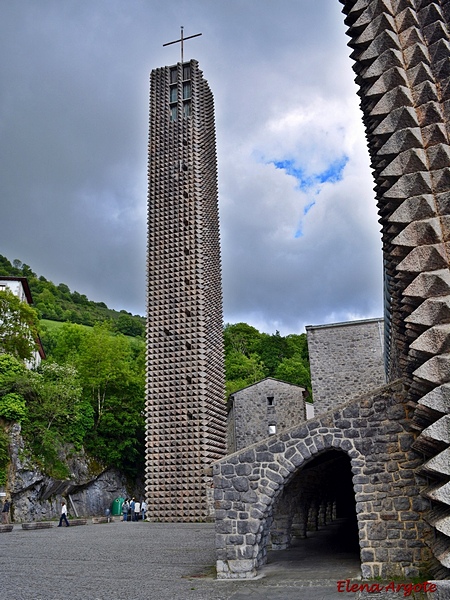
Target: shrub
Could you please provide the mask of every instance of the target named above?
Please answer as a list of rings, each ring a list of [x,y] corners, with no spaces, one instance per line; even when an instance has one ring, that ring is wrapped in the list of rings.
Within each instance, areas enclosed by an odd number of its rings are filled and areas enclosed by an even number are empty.
[[[15,393],[8,393],[0,398],[0,416],[6,420],[12,422],[20,422],[24,420],[27,415],[27,410],[25,400],[21,394]]]

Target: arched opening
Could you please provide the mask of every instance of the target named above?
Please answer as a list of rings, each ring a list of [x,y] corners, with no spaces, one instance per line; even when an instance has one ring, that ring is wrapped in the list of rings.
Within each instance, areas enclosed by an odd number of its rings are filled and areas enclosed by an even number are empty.
[[[312,564],[316,570],[322,568],[326,571],[326,577],[354,577],[360,574],[360,548],[359,544],[355,494],[353,486],[351,462],[346,453],[335,449],[330,449],[318,455],[302,466],[286,486],[274,505],[270,530],[271,551],[268,552],[268,564],[275,564],[279,567],[288,562],[295,575],[301,577],[302,570],[307,574]]]

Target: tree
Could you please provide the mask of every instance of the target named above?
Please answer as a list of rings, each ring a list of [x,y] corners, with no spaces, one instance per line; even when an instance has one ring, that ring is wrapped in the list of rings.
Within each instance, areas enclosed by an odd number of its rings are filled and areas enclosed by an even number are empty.
[[[290,358],[285,358],[278,366],[275,372],[275,377],[283,381],[301,386],[308,390],[311,395],[311,381],[309,369],[300,355],[298,354]]]
[[[33,385],[35,393],[35,400],[33,404],[33,417],[43,425],[47,430],[58,425],[64,425],[63,429],[67,429],[67,422],[77,417],[78,408],[81,398],[82,388],[78,379],[78,373],[72,365],[60,365],[56,363],[50,362],[42,365],[37,373],[33,374]]]
[[[75,364],[80,351],[81,344],[88,334],[88,330],[84,327],[75,323],[67,322],[56,329],[50,330],[44,329],[42,338],[47,355],[60,364],[68,363]]]
[[[9,290],[0,291],[0,347],[3,352],[9,353],[21,359],[31,359],[35,350],[37,349],[38,329],[37,325],[38,319],[36,311],[25,302],[23,302]]]
[[[252,354],[256,352],[261,340],[261,334],[257,329],[245,323],[239,323],[235,324],[226,324],[224,328],[224,339],[225,355],[232,351],[238,352],[248,357]]]
[[[130,346],[126,338],[120,334],[113,336],[108,324],[94,326],[81,341],[79,352],[76,362],[85,387],[89,389],[96,414],[96,425],[97,427],[103,416],[109,392],[123,380],[128,380],[130,373],[131,353]]]
[[[227,396],[236,391],[257,382],[265,377],[264,367],[260,361],[258,355],[253,354],[249,357],[236,351],[230,351],[225,359],[226,381],[226,392]]]
[[[143,324],[138,320],[134,318],[128,314],[122,313],[114,323],[114,328],[117,332],[125,335],[134,336],[143,336],[145,332],[145,328]]]
[[[283,359],[288,357],[289,352],[288,345],[286,338],[282,337],[277,330],[276,333],[271,335],[265,333],[261,334],[260,343],[257,349],[259,355],[266,368],[267,375],[274,377],[277,367]]]
[[[87,439],[87,447],[103,464],[113,465],[126,471],[136,474],[138,467],[143,469],[144,443],[145,369],[144,364],[145,344],[131,343],[123,334],[114,334],[107,324],[93,326],[82,341],[76,361],[83,387],[84,397],[90,401],[94,412],[95,420],[94,427]]]

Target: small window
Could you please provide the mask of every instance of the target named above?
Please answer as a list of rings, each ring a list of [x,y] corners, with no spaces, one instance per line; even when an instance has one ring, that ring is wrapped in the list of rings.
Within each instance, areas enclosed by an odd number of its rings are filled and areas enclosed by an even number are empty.
[[[273,406],[274,404],[274,398],[273,396],[269,396],[268,398],[267,396],[267,405],[269,406]]]
[[[186,376],[186,380],[188,384],[191,384],[192,382],[192,377],[190,376]]]
[[[273,425],[269,425],[268,430],[269,435],[272,435],[276,434],[276,425],[272,424]]]
[[[186,80],[191,79],[191,69],[189,64],[183,66],[183,80]]]
[[[164,328],[164,333],[166,336],[170,335],[170,330],[168,328]]]
[[[170,86],[170,102],[172,103],[177,102],[177,88],[176,86],[172,86],[171,88]]]
[[[190,81],[183,83],[183,99],[186,100],[191,98],[191,85]]]
[[[177,83],[177,68],[174,68],[170,70],[170,83],[172,84]]]
[[[183,116],[186,118],[191,116],[191,103],[189,102],[184,102],[183,105]]]
[[[184,254],[187,256],[189,256],[190,252],[189,248],[185,248],[184,250]]]
[[[188,342],[186,342],[186,348],[187,350],[191,350],[192,349],[192,345]]]
[[[173,122],[177,120],[177,106],[172,106],[170,109],[170,120]]]

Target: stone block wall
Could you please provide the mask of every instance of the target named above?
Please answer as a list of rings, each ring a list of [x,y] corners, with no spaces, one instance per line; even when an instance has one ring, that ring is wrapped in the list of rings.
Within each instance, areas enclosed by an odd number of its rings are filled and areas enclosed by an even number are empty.
[[[231,453],[262,440],[275,433],[279,433],[291,427],[293,423],[299,423],[306,420],[306,412],[304,396],[305,388],[271,378],[267,378],[232,394],[229,401],[230,409],[228,415],[228,437],[227,444],[228,452]],[[275,430],[269,430],[269,426]]]
[[[383,346],[384,334],[383,319],[372,319],[335,324],[306,327],[309,353],[312,385],[315,413],[317,415],[327,411],[338,403],[354,398],[370,390],[385,384],[386,380],[384,367]]]
[[[289,542],[292,523],[301,506],[294,503],[293,486],[303,467],[317,457],[336,451],[346,454],[351,465],[354,508],[357,518],[363,577],[413,577],[431,556],[424,542],[430,534],[430,528],[422,517],[430,502],[420,496],[414,472],[421,465],[421,456],[411,449],[416,435],[410,424],[406,385],[399,381],[359,398],[350,401],[318,417],[226,457],[214,465],[214,477],[216,516],[217,573],[219,578],[250,578],[256,575],[258,567],[265,562],[271,527],[275,522],[278,542],[285,546]],[[325,499],[328,507],[332,506],[333,498],[329,495]]]

